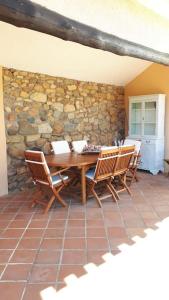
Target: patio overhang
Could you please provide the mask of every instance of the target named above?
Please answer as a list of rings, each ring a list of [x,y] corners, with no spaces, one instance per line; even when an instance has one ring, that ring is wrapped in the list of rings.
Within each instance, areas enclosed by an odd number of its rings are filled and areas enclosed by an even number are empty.
[[[114,53],[115,54],[134,57],[150,61],[166,65],[169,65],[169,54],[143,45],[129,40],[124,39],[112,34],[103,31],[96,28],[71,19],[59,14],[54,10],[49,9],[43,6],[38,4],[34,1],[24,0],[20,2],[10,0],[6,4],[4,1],[0,1],[0,20],[9,23],[18,27],[22,27],[35,30],[36,31],[48,34],[62,39],[68,41],[79,43],[86,46]]]

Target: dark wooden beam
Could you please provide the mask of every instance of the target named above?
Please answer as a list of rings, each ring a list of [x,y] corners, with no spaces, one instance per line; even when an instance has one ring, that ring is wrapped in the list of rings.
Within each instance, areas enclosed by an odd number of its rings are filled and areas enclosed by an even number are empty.
[[[79,43],[86,46],[99,49],[106,51],[111,52],[118,55],[135,57],[137,58],[146,60],[166,65],[169,65],[169,54],[158,51],[145,46],[122,39],[114,35],[104,32],[92,27],[68,18],[46,8],[38,4],[33,1],[25,0],[0,0],[0,20],[14,25],[18,27],[22,27],[30,29],[57,37],[64,40]]]

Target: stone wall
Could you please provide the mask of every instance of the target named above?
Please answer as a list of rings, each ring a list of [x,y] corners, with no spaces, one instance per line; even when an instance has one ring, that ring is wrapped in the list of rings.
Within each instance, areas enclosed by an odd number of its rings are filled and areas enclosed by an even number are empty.
[[[9,190],[21,189],[29,184],[30,180],[27,176],[26,169],[23,158],[23,151],[34,146],[40,147],[45,153],[49,153],[50,149],[50,141],[64,139],[68,141],[85,139],[94,144],[111,145],[113,140],[118,134],[124,130],[124,91],[123,87],[79,81],[39,74],[9,69],[3,69],[4,103],[6,130],[8,158],[8,170]]]

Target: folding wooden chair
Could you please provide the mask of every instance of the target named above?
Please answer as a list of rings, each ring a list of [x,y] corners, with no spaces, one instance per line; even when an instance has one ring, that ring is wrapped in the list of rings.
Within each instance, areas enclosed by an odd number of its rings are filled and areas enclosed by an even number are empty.
[[[64,141],[53,141],[51,142],[52,148],[54,152],[54,154],[70,153],[71,151],[70,146],[69,148],[69,144],[68,142],[63,140]]]
[[[127,173],[129,169],[131,161],[133,157],[135,150],[135,146],[122,146],[119,148],[119,152],[117,162],[115,167],[114,170],[112,178],[116,178],[118,179],[118,183],[120,183],[121,188],[119,188],[119,184],[115,184],[115,186],[112,184],[114,194],[116,198],[116,200],[118,200],[120,199],[118,194],[121,192],[126,190],[131,196],[131,192],[128,186],[127,187],[126,179]]]
[[[85,140],[81,140],[77,141],[72,141],[72,147],[75,152],[80,153],[82,152],[85,146],[87,146],[87,141]]]
[[[115,198],[113,188],[111,182],[115,166],[116,167],[117,162],[119,150],[116,148],[117,149],[106,150],[102,150],[97,161],[96,167],[88,170],[86,174],[86,178],[89,184],[89,188],[91,192],[97,201],[100,207],[102,206],[101,201],[102,200],[110,196],[110,194],[115,202],[116,200],[116,196]],[[105,182],[105,184],[107,188],[110,193],[108,196],[99,197],[95,190],[95,186],[101,181]]]
[[[140,156],[141,141],[129,139],[125,139],[124,144],[125,146],[134,145],[135,147],[135,152],[131,161],[130,164],[127,176],[127,181],[130,186],[133,181],[134,180],[138,182],[139,180],[137,174],[137,169],[140,163],[141,154]]]
[[[45,159],[44,153],[40,151],[34,151],[29,150],[25,151],[25,160],[28,166],[32,176],[34,184],[36,184],[38,188],[37,196],[33,199],[32,203],[32,207],[37,203],[39,203],[46,207],[45,208],[44,213],[47,213],[55,199],[57,199],[64,207],[68,206],[66,204],[59,194],[59,193],[68,182],[69,181],[69,177],[62,174],[62,172],[66,171],[68,168],[63,169],[53,173],[50,173],[50,172]],[[49,188],[52,193],[52,195],[49,201],[47,202],[43,201],[38,197],[42,197],[44,192],[42,186],[45,186]]]

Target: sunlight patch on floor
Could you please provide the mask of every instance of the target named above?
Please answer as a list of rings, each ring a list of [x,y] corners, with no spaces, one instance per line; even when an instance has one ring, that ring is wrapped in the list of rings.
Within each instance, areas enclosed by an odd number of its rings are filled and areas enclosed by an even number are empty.
[[[135,300],[150,299],[164,299],[169,299],[168,277],[169,263],[169,218],[166,218],[163,222],[157,223],[158,229],[154,231],[150,229],[146,230],[147,236],[144,238],[134,237],[135,244],[131,246],[125,245],[124,244],[119,247],[122,252],[115,256],[108,253],[103,256],[104,261],[106,262],[98,266],[91,263],[84,266],[84,268],[88,273],[78,278],[73,274],[65,278],[67,286],[57,292],[51,287],[41,291],[41,300],[51,300],[56,299],[60,300],[71,299],[86,299],[111,299],[131,299]]]

